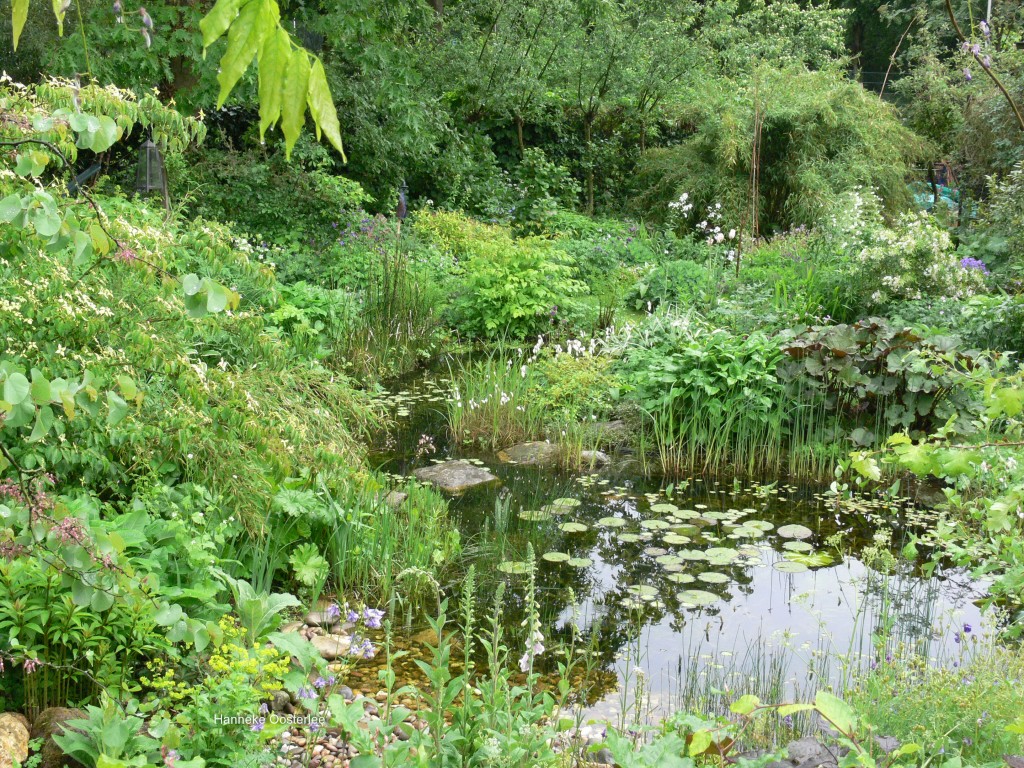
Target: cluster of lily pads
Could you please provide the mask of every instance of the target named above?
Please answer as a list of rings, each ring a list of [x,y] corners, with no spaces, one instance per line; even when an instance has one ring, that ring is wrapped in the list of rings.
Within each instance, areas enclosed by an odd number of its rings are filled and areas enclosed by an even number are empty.
[[[705,504],[693,503],[691,508],[683,508],[654,494],[647,494],[649,515],[637,523],[618,516],[603,517],[592,524],[566,518],[582,503],[574,498],[560,498],[538,509],[520,511],[519,518],[534,523],[553,521],[562,533],[571,535],[583,533],[596,527],[618,543],[649,544],[643,551],[661,567],[668,582],[688,587],[675,596],[684,607],[695,608],[711,605],[722,597],[701,587],[725,584],[733,579],[719,569],[730,567],[764,567],[764,551],[771,549],[761,541],[771,533],[784,541],[781,546],[782,557],[771,564],[776,571],[793,574],[832,564],[833,558],[828,553],[816,551],[809,540],[815,533],[803,524],[788,524],[777,527],[771,522],[751,517],[757,513],[755,508],[712,510]],[[591,558],[575,556],[563,551],[547,551],[540,556],[543,561],[575,568],[587,568],[595,562]],[[637,607],[656,602],[661,590],[647,583],[628,586],[626,592]],[[509,574],[525,573],[528,567],[525,562],[511,560],[499,564],[499,570]]]

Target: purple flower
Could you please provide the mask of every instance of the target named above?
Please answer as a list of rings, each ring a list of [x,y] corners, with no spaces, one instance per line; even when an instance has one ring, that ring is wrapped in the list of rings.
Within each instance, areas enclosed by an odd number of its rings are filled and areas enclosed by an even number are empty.
[[[986,55],[982,60],[982,64],[985,69],[990,69],[992,61],[990,56]]]
[[[327,681],[323,677],[319,677],[313,682],[313,686],[318,689],[323,689],[328,685]]]
[[[305,687],[301,687],[297,693],[298,698],[303,699],[309,700],[317,698],[317,694],[314,689]]]
[[[259,712],[261,715],[265,715],[269,713],[269,706],[267,702],[262,702],[259,708]]]
[[[954,637],[954,641],[957,645],[961,643],[961,636],[958,632]]]
[[[265,718],[261,717],[254,721],[250,728],[251,732],[257,733],[262,731],[265,725]]]
[[[971,53],[976,56],[980,55],[981,49],[980,44],[976,43],[971,46]]]
[[[349,609],[346,615],[346,621],[353,624],[357,623],[359,619],[359,615],[357,611]]]
[[[793,725],[793,719],[791,715],[788,715],[783,718],[783,724],[790,729]]]
[[[312,721],[309,726],[310,733],[318,731],[320,727],[320,723],[316,721]]]
[[[970,42],[965,40],[961,45],[961,51],[966,54],[970,51]]]
[[[381,628],[381,620],[384,615],[384,611],[375,609],[364,608],[363,615],[364,620],[367,627],[373,629]]]
[[[148,30],[152,30],[154,25],[152,19],[144,7],[140,7],[139,12],[143,26]]]
[[[982,20],[979,22],[979,26],[982,32],[986,39],[990,38],[991,32],[988,22],[986,20]]]
[[[976,270],[980,271],[985,274],[989,274],[987,267],[982,260],[971,257],[965,257],[960,261],[960,265],[963,269]]]
[[[972,81],[972,76],[969,68],[964,68],[963,72],[965,79],[968,83]]]
[[[972,631],[972,626],[969,624],[964,623],[966,624],[963,625],[963,630],[965,634],[970,634]]]
[[[330,621],[335,621],[339,618],[341,614],[341,610],[337,603],[331,603],[326,610],[326,615]]]

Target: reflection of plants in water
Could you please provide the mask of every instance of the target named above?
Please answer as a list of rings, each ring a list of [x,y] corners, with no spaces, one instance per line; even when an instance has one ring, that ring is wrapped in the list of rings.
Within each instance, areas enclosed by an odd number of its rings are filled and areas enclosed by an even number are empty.
[[[642,641],[642,631],[645,624],[643,612],[636,607],[630,611],[629,620],[625,623],[626,641],[619,658],[622,670],[622,682],[619,693],[618,729],[625,730],[629,725],[636,730],[644,721],[644,716],[649,710],[649,701],[648,697],[649,687],[646,673],[642,666],[648,648]]]

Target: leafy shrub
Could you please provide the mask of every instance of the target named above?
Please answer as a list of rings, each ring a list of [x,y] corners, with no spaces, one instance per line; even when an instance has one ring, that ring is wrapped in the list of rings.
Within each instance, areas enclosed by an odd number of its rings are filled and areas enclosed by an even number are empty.
[[[626,300],[636,310],[646,309],[650,311],[663,303],[676,304],[683,308],[695,308],[702,309],[711,304],[717,287],[717,275],[705,265],[684,259],[680,259],[657,266],[640,278],[637,282],[626,294]]]
[[[987,215],[987,221],[991,228],[988,238],[998,237],[1001,256],[996,267],[1005,265],[1016,282],[1015,288],[1019,293],[1024,277],[1024,162],[1019,162],[1010,173],[1000,180],[992,180],[991,195]]]
[[[910,324],[926,335],[944,334],[958,337],[966,348],[988,350],[1011,351],[1019,354],[1024,352],[1024,297],[1017,295],[994,295],[978,295],[965,299],[941,298],[903,303],[893,308],[892,322]]]
[[[514,173],[514,187],[517,198],[514,206],[513,221],[519,231],[534,233],[544,230],[546,221],[561,207],[570,207],[575,204],[579,191],[579,186],[567,169],[550,161],[542,149],[528,147]]]
[[[984,360],[970,353],[959,350],[955,339],[948,337],[923,338],[909,329],[893,326],[880,319],[874,318],[851,325],[814,326],[800,332],[782,344],[782,351],[790,360],[779,367],[782,378],[799,388],[809,380],[829,396],[829,408],[842,413],[854,429],[854,442],[867,445],[895,430],[910,430],[913,435],[932,431],[952,419],[959,428],[969,430],[969,417],[980,409],[976,381],[972,374],[973,369],[984,364]]]
[[[575,296],[583,292],[584,287],[576,278],[570,258],[549,241],[536,237],[515,239],[506,228],[474,222],[459,214],[437,213],[417,219],[417,229],[445,253],[450,254],[460,279],[451,309],[454,325],[461,331],[477,338],[496,338],[502,336],[521,338],[540,332],[558,321],[559,312]]]
[[[776,377],[776,367],[783,357],[776,340],[760,332],[741,337],[721,328],[711,328],[695,314],[661,310],[647,317],[639,327],[624,329],[609,345],[623,354],[616,370],[623,379],[627,396],[649,415],[663,468],[674,473],[707,469],[722,471],[728,464],[744,470],[775,466],[781,461],[783,424],[788,406],[782,382]]]
[[[964,259],[955,251],[949,232],[928,214],[902,216],[891,228],[884,228],[875,233],[870,243],[852,258],[853,273],[851,282],[861,293],[866,306],[880,306],[895,300],[914,300],[929,297],[942,297],[964,298],[984,290],[986,269],[983,264]]]

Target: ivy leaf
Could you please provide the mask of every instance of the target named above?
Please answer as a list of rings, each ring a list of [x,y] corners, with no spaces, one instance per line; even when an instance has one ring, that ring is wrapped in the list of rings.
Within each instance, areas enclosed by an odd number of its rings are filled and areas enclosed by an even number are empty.
[[[343,161],[347,162],[342,143],[339,124],[336,109],[327,83],[325,70],[321,62],[317,57],[313,63],[309,78],[307,99],[310,112],[316,126],[317,137],[320,138],[322,131],[337,151],[341,154]]]
[[[288,34],[279,27],[265,42],[259,61],[259,90],[260,136],[262,140],[267,129],[275,124],[280,120],[284,82],[292,47]]]
[[[29,0],[12,0],[13,51],[17,51],[19,39],[27,19]]]
[[[240,0],[218,0],[214,6],[199,23],[203,38],[204,57],[207,48],[227,31],[238,14]]]
[[[266,36],[272,32],[279,22],[279,10],[274,0],[249,0],[241,9],[236,19],[232,22],[228,31],[228,47],[221,59],[219,72],[217,78],[221,86],[217,104],[219,109],[224,103],[228,96],[260,50]]]
[[[305,122],[305,112],[307,100],[308,83],[311,69],[307,52],[303,49],[296,48],[292,50],[285,76],[281,109],[282,114],[281,125],[285,140],[286,157],[290,158],[290,153],[296,142]]]

